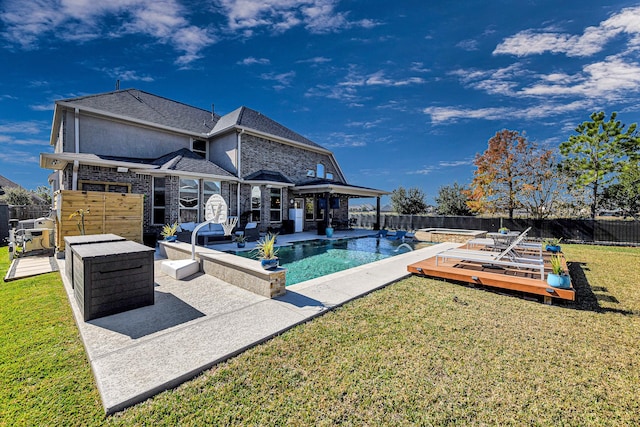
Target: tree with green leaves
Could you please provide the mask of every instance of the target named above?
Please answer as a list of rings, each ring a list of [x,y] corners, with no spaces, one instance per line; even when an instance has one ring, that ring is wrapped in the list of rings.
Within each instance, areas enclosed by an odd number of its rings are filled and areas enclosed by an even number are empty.
[[[467,204],[468,199],[467,195],[468,189],[460,185],[456,182],[451,186],[443,186],[439,188],[438,195],[435,199],[437,205],[436,212],[441,215],[470,216],[472,213]]]
[[[405,214],[412,215],[425,213],[427,209],[427,205],[425,201],[425,195],[422,190],[416,187],[410,188],[406,190],[401,186],[394,190],[390,196],[392,205],[395,211],[400,214]]]
[[[569,178],[570,187],[589,190],[590,217],[595,219],[603,195],[608,186],[615,182],[617,174],[626,163],[635,148],[637,151],[638,141],[635,122],[624,131],[625,126],[617,119],[617,113],[613,112],[608,121],[605,121],[605,112],[593,112],[590,117],[591,121],[586,121],[574,128],[577,135],[571,135],[568,140],[561,143],[560,152],[563,157],[560,163],[560,168]]]
[[[623,215],[632,217],[636,220],[640,214],[640,162],[629,161],[623,165],[618,176],[617,182],[608,187],[604,192],[603,197],[605,203],[609,208],[621,210]]]
[[[32,190],[32,192],[42,199],[42,200],[48,204],[51,204],[52,199],[51,196],[51,191],[49,187],[48,186],[40,185],[42,186],[38,186],[35,190]]]
[[[16,205],[20,206],[33,204],[32,203],[31,193],[25,189],[21,187],[11,187],[7,188],[4,188],[5,193],[2,197],[5,202],[10,205]]]

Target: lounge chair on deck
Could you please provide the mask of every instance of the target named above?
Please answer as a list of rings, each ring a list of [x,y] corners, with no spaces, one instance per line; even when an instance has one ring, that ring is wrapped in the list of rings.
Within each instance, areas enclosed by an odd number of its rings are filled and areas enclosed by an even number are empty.
[[[529,229],[522,233],[505,249],[501,252],[497,252],[468,249],[451,249],[441,252],[436,255],[436,267],[440,260],[453,259],[460,260],[464,262],[480,264],[491,267],[506,267],[534,269],[538,269],[541,275],[541,280],[544,279],[544,262],[541,256],[539,257],[528,256],[517,251],[517,247],[521,244]]]
[[[540,243],[526,242],[524,240],[531,228],[530,227],[518,235],[515,239],[521,238],[520,239],[513,251],[518,252],[528,252],[535,251],[537,256],[542,256],[542,247]],[[467,247],[472,248],[476,246],[482,246],[483,248],[495,251],[503,251],[508,245],[498,243],[495,239],[489,238],[475,238],[477,239],[472,239],[467,242]]]

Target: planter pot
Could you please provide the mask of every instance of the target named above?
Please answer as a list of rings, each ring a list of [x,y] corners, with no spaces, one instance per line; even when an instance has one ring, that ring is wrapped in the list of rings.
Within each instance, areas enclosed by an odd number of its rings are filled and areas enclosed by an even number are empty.
[[[570,277],[567,275],[559,275],[551,273],[547,275],[547,282],[551,287],[563,289],[570,289]]]
[[[279,263],[279,259],[278,258],[275,258],[271,259],[261,259],[261,265],[263,269],[268,270],[276,269],[278,267]]]
[[[328,237],[332,237],[333,235],[334,230],[333,227],[327,227],[325,231],[326,232],[326,236]]]
[[[240,248],[244,248],[246,244],[245,242],[237,242],[237,247]]]
[[[557,253],[561,251],[561,249],[560,245],[546,245],[545,250],[553,253]]]
[[[175,236],[166,236],[165,239],[166,242],[175,242],[177,240],[177,236],[173,235]]]

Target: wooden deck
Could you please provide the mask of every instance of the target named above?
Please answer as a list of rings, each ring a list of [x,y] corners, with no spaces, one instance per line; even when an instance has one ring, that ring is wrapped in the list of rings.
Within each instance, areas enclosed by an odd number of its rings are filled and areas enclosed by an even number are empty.
[[[535,270],[508,268],[497,269],[478,263],[450,259],[445,261],[440,259],[436,267],[436,257],[432,257],[410,265],[407,268],[410,273],[479,285],[495,288],[504,289],[543,296],[545,303],[551,303],[553,298],[565,300],[575,301],[575,291],[572,285],[571,289],[560,289],[550,287],[545,280],[541,280],[539,269]],[[545,257],[545,275],[550,269],[547,253]],[[563,262],[566,269],[566,262],[563,256]]]

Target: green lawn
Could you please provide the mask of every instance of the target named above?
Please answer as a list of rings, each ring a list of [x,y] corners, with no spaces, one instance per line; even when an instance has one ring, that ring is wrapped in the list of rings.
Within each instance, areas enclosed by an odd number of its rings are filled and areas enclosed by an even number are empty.
[[[105,418],[89,366],[57,273],[0,285],[0,425],[392,425],[638,425],[640,414],[640,249],[563,245],[578,292],[578,303],[549,306],[526,299],[418,277],[408,278],[295,328],[208,371],[193,380],[116,415]],[[3,277],[8,266],[7,248],[0,248],[0,272]]]

